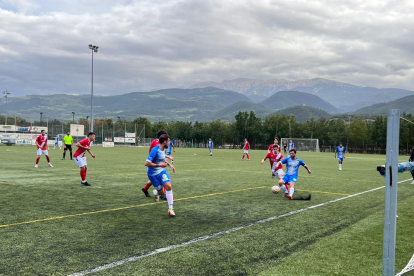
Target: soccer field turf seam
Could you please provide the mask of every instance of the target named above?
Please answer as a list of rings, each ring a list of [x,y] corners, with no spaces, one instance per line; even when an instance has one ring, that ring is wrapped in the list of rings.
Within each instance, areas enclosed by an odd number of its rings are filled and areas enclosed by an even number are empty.
[[[2,225],[0,225],[0,228],[2,228],[33,223],[50,221],[60,219],[89,215],[94,214],[110,212],[124,210],[134,208],[147,206],[162,203],[164,202],[150,202],[152,203],[147,203],[116,208],[81,213],[75,214],[65,215],[47,218],[28,221],[22,222],[13,223]],[[180,201],[194,199],[214,196],[245,191],[259,189],[270,188],[267,186],[262,186],[258,187],[248,188],[230,191],[196,196],[184,198],[175,199],[174,201]],[[297,189],[297,191],[307,191],[309,192],[320,193],[338,195],[349,195],[347,194],[343,194],[330,192],[316,191],[303,190]]]
[[[78,272],[68,275],[69,276],[81,276],[92,273],[122,265],[123,264],[131,262],[147,257],[160,253],[166,252],[176,248],[182,247],[187,245],[206,240],[219,236],[230,233],[250,227],[259,224],[264,223],[285,217],[296,214],[323,206],[343,200],[367,193],[379,190],[386,186],[382,186],[373,189],[350,195],[337,199],[315,205],[276,216],[250,223],[223,231],[214,233],[204,236],[200,237],[178,244],[156,249],[152,251],[142,254],[130,257],[111,263],[96,267],[95,268]],[[408,181],[405,180],[398,183]]]

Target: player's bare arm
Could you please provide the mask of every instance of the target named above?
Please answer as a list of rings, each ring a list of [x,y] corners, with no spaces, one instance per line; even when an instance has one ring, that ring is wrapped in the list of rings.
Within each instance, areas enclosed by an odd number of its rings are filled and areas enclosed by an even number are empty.
[[[171,164],[167,162],[166,161],[168,167],[169,166],[173,171],[174,174],[175,172],[175,167]]]
[[[172,161],[174,161],[174,157],[167,155],[164,156]]]
[[[86,150],[90,150],[90,148],[88,147],[86,147],[80,144],[80,143],[79,141],[76,145],[77,147],[82,148]]]
[[[275,168],[278,168],[280,166],[281,162],[282,161],[278,161],[276,165],[275,164]]]
[[[261,162],[261,164],[263,164],[267,158],[265,157],[264,157]]]
[[[152,162],[146,161],[145,164],[145,166],[150,167],[164,167],[164,168],[168,166],[168,163],[167,162],[158,164],[156,164]]]
[[[95,160],[96,157],[91,151],[90,149],[87,149],[87,151]]]
[[[311,173],[311,171],[306,165],[304,166],[306,170],[307,170],[310,175]]]

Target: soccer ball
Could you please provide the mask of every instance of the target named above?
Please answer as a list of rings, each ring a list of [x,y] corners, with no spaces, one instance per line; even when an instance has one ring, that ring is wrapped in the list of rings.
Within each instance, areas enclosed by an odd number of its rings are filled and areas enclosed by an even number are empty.
[[[280,187],[278,186],[274,186],[272,187],[272,191],[275,195],[276,194],[280,191]]]

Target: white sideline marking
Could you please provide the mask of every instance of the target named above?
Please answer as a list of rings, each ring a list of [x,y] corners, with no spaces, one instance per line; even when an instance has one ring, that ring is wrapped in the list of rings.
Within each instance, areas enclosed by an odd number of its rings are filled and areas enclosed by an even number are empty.
[[[233,232],[239,230],[262,223],[268,222],[274,220],[285,217],[305,211],[309,210],[346,199],[360,195],[366,193],[378,190],[384,188],[385,186],[380,187],[376,188],[344,197],[319,204],[309,207],[293,211],[282,215],[276,216],[261,220],[223,231],[204,236],[182,243],[161,248],[145,253],[127,258],[111,263],[107,264],[91,269],[78,272],[68,275],[69,276],[80,276],[99,271],[111,268],[130,262],[160,253],[201,241],[202,241],[218,236]],[[402,181],[397,183],[406,182],[408,180]]]

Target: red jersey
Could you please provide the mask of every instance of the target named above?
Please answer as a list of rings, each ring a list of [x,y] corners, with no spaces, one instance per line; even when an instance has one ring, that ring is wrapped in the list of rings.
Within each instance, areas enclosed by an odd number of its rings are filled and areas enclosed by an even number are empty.
[[[36,142],[41,146],[36,148],[43,150],[47,150],[47,136],[45,136],[39,135],[36,140]]]
[[[273,152],[273,148],[274,144],[271,144],[268,149],[268,151]],[[279,152],[281,151],[281,147],[278,145],[277,144]]]
[[[151,144],[149,150],[149,154],[153,148],[159,145],[159,139],[154,139],[156,140],[153,140]]]
[[[86,151],[86,149],[82,148],[79,147],[75,153],[73,157],[83,157]],[[79,142],[80,144],[81,145],[85,147],[90,147],[90,143],[91,143],[89,139],[87,138],[84,139]]]
[[[249,143],[250,142],[246,141],[244,146],[244,150],[249,150]]]
[[[276,163],[284,159],[284,156],[280,153],[279,152],[277,156],[275,156],[275,161],[273,162],[277,162]],[[276,171],[280,169],[284,170],[283,169],[283,167],[281,163],[277,168],[274,168],[274,171]],[[273,169],[273,164],[272,167]]]

